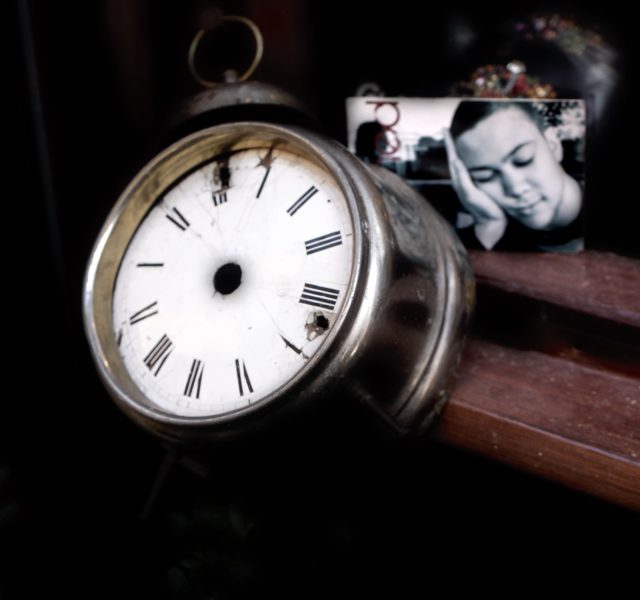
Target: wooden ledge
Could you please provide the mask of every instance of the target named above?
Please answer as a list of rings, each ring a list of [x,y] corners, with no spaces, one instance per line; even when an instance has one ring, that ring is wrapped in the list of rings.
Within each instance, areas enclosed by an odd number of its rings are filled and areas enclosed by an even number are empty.
[[[478,308],[474,329],[458,372],[457,380],[436,432],[437,439],[470,450],[621,505],[640,511],[640,332],[640,261],[603,253],[588,252],[579,255],[535,254],[506,254],[486,252],[471,255],[478,283]]]
[[[490,286],[500,290],[553,304],[590,316],[604,319],[613,323],[625,324],[640,330],[640,261],[608,253],[589,251],[576,254],[541,253],[506,253],[474,251],[470,253],[471,261],[479,286]]]

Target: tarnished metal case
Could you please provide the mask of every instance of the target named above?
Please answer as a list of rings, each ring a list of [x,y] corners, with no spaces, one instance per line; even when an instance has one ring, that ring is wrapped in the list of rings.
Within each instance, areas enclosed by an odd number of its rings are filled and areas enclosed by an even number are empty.
[[[163,438],[175,441],[198,442],[237,436],[270,426],[285,416],[303,412],[331,397],[363,403],[380,415],[398,432],[420,432],[427,428],[446,399],[447,386],[458,357],[473,302],[474,283],[466,255],[451,228],[423,198],[392,173],[365,165],[337,142],[301,128],[244,122],[220,125],[197,132],[173,144],[142,169],[116,203],[99,236],[89,262],[85,278],[83,304],[86,333],[102,380],[119,407],[138,424]],[[331,173],[344,193],[354,225],[353,271],[345,301],[320,349],[297,375],[266,398],[241,410],[210,417],[182,417],[164,411],[147,399],[130,377],[118,352],[112,317],[112,298],[118,269],[129,242],[148,211],[169,186],[193,168],[223,153],[275,144],[303,157]]]

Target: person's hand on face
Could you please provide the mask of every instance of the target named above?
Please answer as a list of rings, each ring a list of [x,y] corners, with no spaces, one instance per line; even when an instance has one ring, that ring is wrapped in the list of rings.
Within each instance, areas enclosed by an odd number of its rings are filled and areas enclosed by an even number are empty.
[[[444,129],[443,133],[453,187],[457,194],[462,204],[474,218],[476,236],[486,249],[491,249],[503,235],[507,225],[507,218],[501,207],[487,194],[475,185],[465,165],[459,157],[456,150],[454,142],[448,129]]]

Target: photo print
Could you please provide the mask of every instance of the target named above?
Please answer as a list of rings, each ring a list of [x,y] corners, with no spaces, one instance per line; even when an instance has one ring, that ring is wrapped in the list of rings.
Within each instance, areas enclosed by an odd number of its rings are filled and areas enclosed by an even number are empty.
[[[462,98],[392,98],[359,97],[347,99],[348,148],[366,162],[386,167],[402,177],[447,218],[467,247],[491,250],[576,252],[583,249],[586,110],[583,100],[472,99]]]

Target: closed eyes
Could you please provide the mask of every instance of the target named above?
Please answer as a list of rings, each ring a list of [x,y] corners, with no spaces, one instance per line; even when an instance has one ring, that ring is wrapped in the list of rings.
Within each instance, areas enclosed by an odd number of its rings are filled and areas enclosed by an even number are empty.
[[[527,143],[516,148],[514,152],[510,153],[507,159],[514,166],[518,168],[523,168],[527,167],[533,163],[535,159],[535,149],[532,143]],[[499,170],[487,167],[480,167],[470,170],[470,175],[475,183],[489,183],[498,177],[500,173]]]
[[[499,174],[495,170],[486,168],[488,169],[475,169],[470,172],[470,174],[474,182],[479,183],[486,183],[491,181]]]

